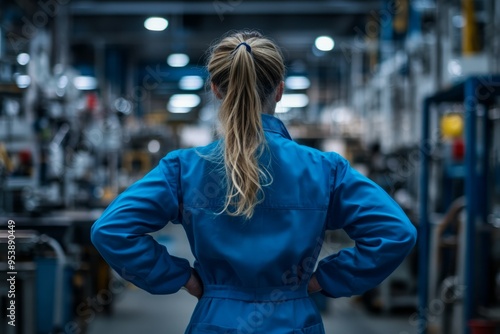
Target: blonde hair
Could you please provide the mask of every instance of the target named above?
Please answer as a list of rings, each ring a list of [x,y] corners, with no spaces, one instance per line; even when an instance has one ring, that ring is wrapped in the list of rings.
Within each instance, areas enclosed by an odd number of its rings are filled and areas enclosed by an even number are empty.
[[[222,100],[219,112],[219,118],[223,135],[223,152],[227,183],[227,195],[223,211],[233,216],[244,216],[248,219],[252,217],[255,207],[263,198],[259,195],[262,191],[261,179],[266,177],[264,168],[258,163],[265,140],[260,113],[272,102],[277,89],[284,76],[284,69],[283,58],[279,49],[273,42],[254,31],[243,31],[234,33],[222,39],[213,49],[209,58],[208,67],[211,82],[217,90]]]

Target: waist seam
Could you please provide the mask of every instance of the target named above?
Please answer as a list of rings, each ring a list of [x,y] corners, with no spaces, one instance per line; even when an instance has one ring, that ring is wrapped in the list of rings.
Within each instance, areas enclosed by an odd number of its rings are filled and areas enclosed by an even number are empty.
[[[206,285],[204,288],[204,292],[202,298],[212,298],[227,299],[251,302],[278,302],[304,298],[308,298],[307,286],[303,285],[290,287],[286,286],[263,288],[245,288],[233,286],[213,285]]]

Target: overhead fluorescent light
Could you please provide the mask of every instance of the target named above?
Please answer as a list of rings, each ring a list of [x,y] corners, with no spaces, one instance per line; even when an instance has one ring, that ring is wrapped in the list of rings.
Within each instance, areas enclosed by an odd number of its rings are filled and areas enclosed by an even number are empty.
[[[165,30],[168,26],[168,21],[165,19],[161,17],[149,17],[149,18],[145,20],[144,25],[145,28],[151,31],[161,31]]]
[[[169,103],[174,107],[188,107],[193,108],[199,105],[201,101],[201,99],[199,95],[195,94],[175,94],[170,97]]]
[[[80,90],[93,90],[97,88],[97,80],[95,77],[89,76],[78,76],[73,79],[73,83],[75,87],[76,88]]]
[[[180,79],[179,84],[179,88],[183,90],[197,90],[203,87],[204,83],[203,79],[199,76],[185,76]]]
[[[169,112],[177,114],[188,113],[193,109],[191,108],[173,107],[169,105],[168,104],[167,108]]]
[[[310,81],[307,77],[303,76],[290,76],[285,79],[285,84],[288,89],[295,90],[299,90],[306,89],[310,87]]]
[[[315,44],[316,48],[321,51],[331,51],[334,47],[334,41],[331,37],[327,36],[321,36],[317,38],[316,37]]]
[[[200,104],[201,100],[200,96],[193,94],[175,94],[171,96],[171,97],[167,105],[168,110],[173,113],[187,113]]]
[[[188,55],[180,53],[175,53],[168,56],[167,61],[168,65],[172,67],[182,67],[186,66],[189,62],[189,58]]]

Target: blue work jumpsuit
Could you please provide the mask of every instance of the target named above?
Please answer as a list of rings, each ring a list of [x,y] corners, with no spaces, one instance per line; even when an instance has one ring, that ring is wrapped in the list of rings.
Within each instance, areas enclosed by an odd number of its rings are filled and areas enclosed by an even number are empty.
[[[142,179],[132,185],[112,202],[91,228],[92,242],[110,266],[126,279],[152,294],[169,294],[177,292],[189,279],[191,270],[188,260],[170,255],[165,247],[156,242],[148,233],[159,230],[169,222],[183,225],[196,260],[194,266],[204,283],[204,292],[195,309],[186,333],[264,334],[324,333],[321,316],[307,292],[308,282],[313,270],[326,296],[339,297],[360,294],[380,283],[402,262],[415,244],[416,230],[402,210],[385,191],[353,169],[346,160],[336,153],[326,153],[300,145],[293,141],[282,122],[273,116],[262,114],[262,120],[267,146],[259,160],[272,176],[272,184],[263,187],[263,201],[257,205],[251,221],[221,213],[226,193],[224,168],[213,153],[220,154],[218,141],[207,146],[170,152]],[[342,250],[325,258],[315,267],[325,230],[344,229],[355,242],[355,247]]]

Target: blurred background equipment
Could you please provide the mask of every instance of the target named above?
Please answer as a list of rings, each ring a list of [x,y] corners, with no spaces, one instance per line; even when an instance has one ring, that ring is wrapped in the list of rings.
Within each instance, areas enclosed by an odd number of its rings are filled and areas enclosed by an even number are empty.
[[[495,193],[498,181],[495,175],[498,168],[493,130],[496,122],[496,106],[500,92],[500,76],[472,76],[463,82],[429,96],[424,102],[422,117],[423,133],[421,140],[423,151],[421,163],[420,216],[421,231],[420,236],[419,290],[420,305],[424,305],[441,293],[435,289],[447,275],[454,276],[456,281],[456,295],[452,302],[451,313],[446,313],[445,327],[446,333],[465,332],[469,326],[474,327],[485,322],[477,322],[475,317],[489,318],[498,307],[499,299],[490,291],[495,291],[495,269],[498,265],[498,255],[493,246],[497,233],[498,226],[491,224],[492,213],[497,211],[498,204]],[[457,210],[464,210],[464,217],[459,219]],[[429,322],[425,314],[421,313],[422,321]],[[445,213],[444,222],[440,223],[440,217]],[[442,248],[447,244],[452,247],[447,250]],[[435,241],[429,243],[431,234]],[[435,124],[440,123],[440,128],[436,129]],[[429,267],[429,261],[435,264]],[[436,247],[436,243],[442,247]]]

